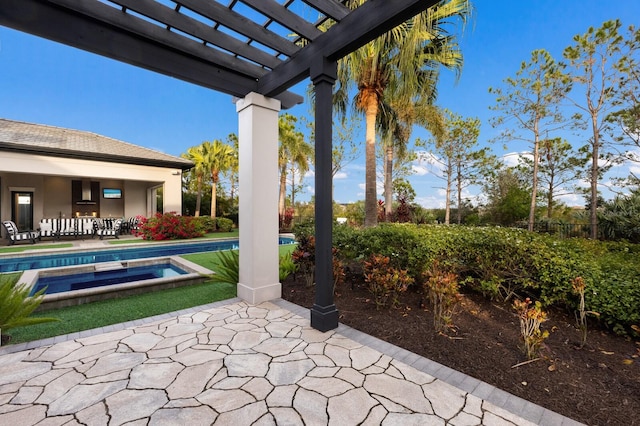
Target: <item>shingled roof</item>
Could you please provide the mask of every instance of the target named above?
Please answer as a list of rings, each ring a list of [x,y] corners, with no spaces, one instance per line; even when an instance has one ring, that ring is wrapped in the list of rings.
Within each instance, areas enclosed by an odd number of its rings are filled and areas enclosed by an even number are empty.
[[[193,163],[185,159],[170,155],[90,132],[63,128],[53,126],[29,123],[4,119],[0,119],[0,151],[10,151],[58,157],[75,158],[98,161],[141,165],[172,168],[187,170],[193,167]]]

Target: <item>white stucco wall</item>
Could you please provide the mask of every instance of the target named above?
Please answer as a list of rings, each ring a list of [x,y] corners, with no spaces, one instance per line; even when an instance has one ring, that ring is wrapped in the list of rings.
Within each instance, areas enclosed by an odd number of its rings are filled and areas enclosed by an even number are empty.
[[[101,216],[131,216],[139,214],[147,215],[150,209],[147,203],[147,197],[150,187],[164,186],[164,212],[174,211],[180,213],[182,209],[181,172],[177,169],[114,163],[6,152],[1,152],[0,157],[0,216],[3,220],[11,217],[11,187],[25,187],[34,188],[34,222],[38,222],[43,217],[56,217],[62,212],[72,215],[71,196],[71,180],[86,178],[102,182],[101,187],[123,188],[123,200],[101,200]]]

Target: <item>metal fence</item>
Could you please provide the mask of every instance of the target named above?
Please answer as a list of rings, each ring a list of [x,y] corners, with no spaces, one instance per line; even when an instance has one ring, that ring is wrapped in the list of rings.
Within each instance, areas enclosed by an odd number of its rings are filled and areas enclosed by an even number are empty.
[[[534,222],[534,232],[549,234],[562,238],[572,238],[576,237],[583,238],[590,238],[590,225],[582,223],[569,223],[549,222],[543,221],[545,222]],[[517,227],[527,229],[529,225],[525,223],[523,224],[518,224]]]

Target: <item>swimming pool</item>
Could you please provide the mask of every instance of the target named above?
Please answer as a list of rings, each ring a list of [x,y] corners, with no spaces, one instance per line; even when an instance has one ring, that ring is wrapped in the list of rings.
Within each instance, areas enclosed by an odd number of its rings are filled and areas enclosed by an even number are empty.
[[[187,274],[187,272],[169,263],[163,263],[135,267],[110,269],[66,275],[48,276],[39,277],[30,294],[32,295],[44,288],[46,288],[45,294],[52,294],[70,291],[81,290],[129,282],[171,277]]]
[[[205,242],[149,245],[142,247],[113,248],[92,251],[70,252],[58,254],[23,256],[13,256],[0,259],[0,272],[11,272],[47,268],[51,268],[107,262],[184,254],[235,249],[239,249],[239,240],[212,241]],[[294,243],[294,239],[280,236],[279,245]]]

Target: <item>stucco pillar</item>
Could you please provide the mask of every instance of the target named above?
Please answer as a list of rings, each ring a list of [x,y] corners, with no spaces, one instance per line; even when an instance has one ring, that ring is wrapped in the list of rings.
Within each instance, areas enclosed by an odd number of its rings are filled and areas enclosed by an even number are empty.
[[[278,117],[280,101],[251,92],[243,99],[236,101],[236,107],[239,117],[239,217],[240,267],[237,291],[238,296],[249,303],[255,304],[281,297],[281,285],[279,281],[278,264]]]
[[[311,310],[311,327],[324,332],[338,327],[338,312],[334,303],[333,284],[332,249],[333,204],[332,199],[332,89],[337,75],[337,62],[318,57],[311,66],[310,75],[315,91],[315,203],[315,254],[316,266],[315,273],[316,285],[315,302]]]

